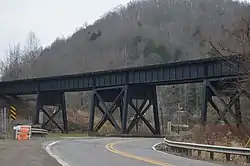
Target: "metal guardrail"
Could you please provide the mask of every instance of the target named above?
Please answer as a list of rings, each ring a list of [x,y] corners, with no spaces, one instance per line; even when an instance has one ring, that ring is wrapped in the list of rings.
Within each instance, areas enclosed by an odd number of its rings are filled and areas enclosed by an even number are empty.
[[[44,129],[36,128],[31,128],[31,133],[34,134],[48,135],[48,131]]]
[[[187,154],[185,155],[192,156],[192,150],[197,150],[200,157],[201,151],[211,152],[210,153],[210,159],[214,160],[214,153],[224,153],[226,156],[226,161],[230,161],[230,155],[238,155],[245,156],[246,158],[246,162],[249,163],[250,163],[250,148],[231,147],[222,146],[210,145],[200,144],[183,142],[179,142],[167,140],[168,139],[164,138],[164,141],[167,146],[171,148],[177,152],[183,152]]]

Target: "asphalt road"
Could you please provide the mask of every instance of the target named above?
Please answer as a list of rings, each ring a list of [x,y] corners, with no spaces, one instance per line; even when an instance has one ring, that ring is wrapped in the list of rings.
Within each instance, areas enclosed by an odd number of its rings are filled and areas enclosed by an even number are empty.
[[[118,166],[153,166],[157,165],[166,166],[219,166],[215,164],[203,161],[193,160],[168,154],[165,154],[158,152],[152,150],[152,146],[157,143],[162,141],[162,139],[148,138],[135,138],[131,139],[121,138],[88,138],[84,139],[63,140],[56,144],[51,147],[53,153],[64,161],[70,166],[109,166],[113,165]]]

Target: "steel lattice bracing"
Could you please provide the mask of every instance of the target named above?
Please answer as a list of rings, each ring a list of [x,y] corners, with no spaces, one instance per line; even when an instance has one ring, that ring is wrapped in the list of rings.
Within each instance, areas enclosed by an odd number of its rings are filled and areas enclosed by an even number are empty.
[[[54,91],[72,92],[79,91],[83,91],[107,87],[114,87],[128,85],[137,85],[148,84],[158,85],[179,84],[195,82],[201,82],[206,79],[217,79],[223,78],[225,79],[236,76],[240,74],[240,65],[239,61],[235,60],[228,61],[216,58],[212,58],[208,59],[204,59],[180,62],[133,68],[121,69],[107,71],[95,72],[81,74],[69,75],[50,77],[31,79],[21,80],[12,81],[0,82],[0,94],[7,95],[7,94],[12,95],[35,94],[39,92]]]
[[[64,92],[44,92],[42,93],[38,93],[37,97],[36,106],[36,115],[35,122],[33,123],[38,124],[39,122],[39,112],[42,111],[49,119],[45,122],[42,124],[42,128],[46,128],[46,125],[51,121],[56,125],[58,129],[60,129],[62,133],[68,133],[68,126],[66,108],[65,97]],[[63,127],[60,126],[54,119],[56,116],[61,110],[62,112]],[[56,106],[59,108],[54,112],[52,114],[45,110],[44,106]]]
[[[132,129],[138,122],[141,118],[153,134],[158,135],[160,134],[160,128],[158,111],[157,100],[156,90],[155,86],[142,86],[138,87],[134,86],[121,86],[123,87],[118,87],[99,89],[93,91],[92,97],[92,101],[90,111],[90,118],[89,127],[90,131],[97,132],[103,125],[106,121],[110,121],[118,133],[119,132],[125,134],[129,133]],[[143,115],[148,111],[150,106],[153,106],[154,124],[154,128]],[[100,121],[94,126],[95,106],[101,111],[103,115]],[[129,104],[136,113],[131,122],[132,123],[128,124],[128,108]],[[122,123],[118,124],[113,116],[114,113],[119,107],[121,122]],[[144,100],[138,109],[131,100],[140,99]],[[113,102],[110,107],[107,106],[106,102]]]
[[[218,124],[222,119],[226,125],[232,126],[231,125],[226,117],[226,114],[230,114],[234,119],[236,123],[238,128],[245,134],[247,134],[246,129],[242,123],[241,109],[240,106],[240,98],[243,94],[250,99],[250,96],[247,91],[243,90],[242,90],[235,84],[236,83],[224,81],[226,82],[222,82],[216,81],[218,82],[212,82],[208,80],[204,80],[203,85],[202,107],[201,117],[201,121],[204,126],[206,125],[207,117],[207,107],[209,102],[210,104],[216,112],[218,116],[218,117],[215,122],[215,124]],[[213,96],[218,98],[220,102],[223,106],[224,108],[221,110],[216,104],[213,99]],[[226,102],[223,98],[224,97],[230,97],[230,101]],[[223,84],[220,87],[219,84]],[[231,108],[234,106],[234,109]]]

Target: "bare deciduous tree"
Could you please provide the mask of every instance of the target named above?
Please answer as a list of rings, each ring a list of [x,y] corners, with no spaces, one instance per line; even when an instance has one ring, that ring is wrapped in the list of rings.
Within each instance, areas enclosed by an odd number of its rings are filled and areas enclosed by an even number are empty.
[[[20,47],[20,43],[12,45],[10,45],[8,51],[7,49],[5,57],[1,60],[1,70],[2,80],[10,80],[22,78],[23,76],[28,74],[28,70],[32,70],[30,68],[36,59],[40,54],[42,50],[42,48],[39,43],[39,41],[33,32],[30,32],[27,39],[26,44],[22,50]]]
[[[30,32],[28,35],[26,42],[26,45],[24,47],[24,51],[23,62],[25,66],[26,64],[28,68],[33,64],[36,59],[40,54],[42,50],[42,47],[40,45],[39,40],[36,36],[34,32]]]
[[[250,74],[249,76],[250,66],[250,16],[242,16],[240,20],[236,21],[231,28],[227,28],[223,26],[222,27],[222,31],[226,37],[222,40],[216,41],[212,41],[211,38],[208,42],[211,47],[211,51],[207,52],[211,55],[216,57],[219,56],[219,57],[236,56],[240,59],[242,64],[241,73],[244,76],[239,76],[238,81],[241,81],[237,83],[238,87],[249,92]]]
[[[223,25],[221,27],[223,38],[214,41],[211,37],[208,41],[208,45],[211,47],[207,54],[217,57],[225,58],[224,59],[233,65],[230,67],[235,67],[233,61],[234,60],[228,60],[227,56],[234,56],[239,59],[241,63],[240,74],[236,77],[237,78],[230,83],[235,86],[236,90],[240,91],[245,92],[246,98],[240,98],[244,100],[243,104],[247,103],[245,101],[250,100],[250,77],[249,73],[250,69],[250,15],[245,15],[240,17],[240,19],[236,20],[231,27],[227,27]],[[240,120],[237,116],[237,112],[234,113],[230,112],[230,117],[226,118],[231,122],[236,120],[237,124],[241,124],[239,129],[244,129],[240,131],[242,131],[249,137],[248,129],[245,127],[249,125],[250,117],[249,110],[241,107],[240,114]]]
[[[7,50],[4,58],[1,62],[2,66],[1,65],[2,69],[1,70],[2,80],[9,80],[16,79],[18,78],[21,71],[20,66],[22,54],[22,50],[20,48],[20,44],[18,43],[19,44],[9,45],[9,46],[8,52]]]

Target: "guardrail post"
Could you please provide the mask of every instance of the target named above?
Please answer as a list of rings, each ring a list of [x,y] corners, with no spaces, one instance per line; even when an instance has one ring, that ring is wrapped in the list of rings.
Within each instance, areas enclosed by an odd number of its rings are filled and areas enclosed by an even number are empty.
[[[250,163],[250,156],[246,156],[246,162],[249,163]]]
[[[186,156],[192,156],[192,150],[190,149],[185,149]]]
[[[198,151],[198,157],[202,156],[201,155],[201,151],[199,149]]]
[[[230,161],[230,154],[227,153],[226,156],[226,161]]]
[[[210,159],[213,160],[214,160],[214,152],[210,152]]]
[[[183,156],[184,154],[186,149],[180,148],[179,147],[179,151]]]
[[[188,149],[184,149],[184,151],[186,154],[187,157],[189,153],[189,150]]]
[[[181,148],[179,148],[179,152],[183,155],[183,154],[185,151],[185,149]]]

